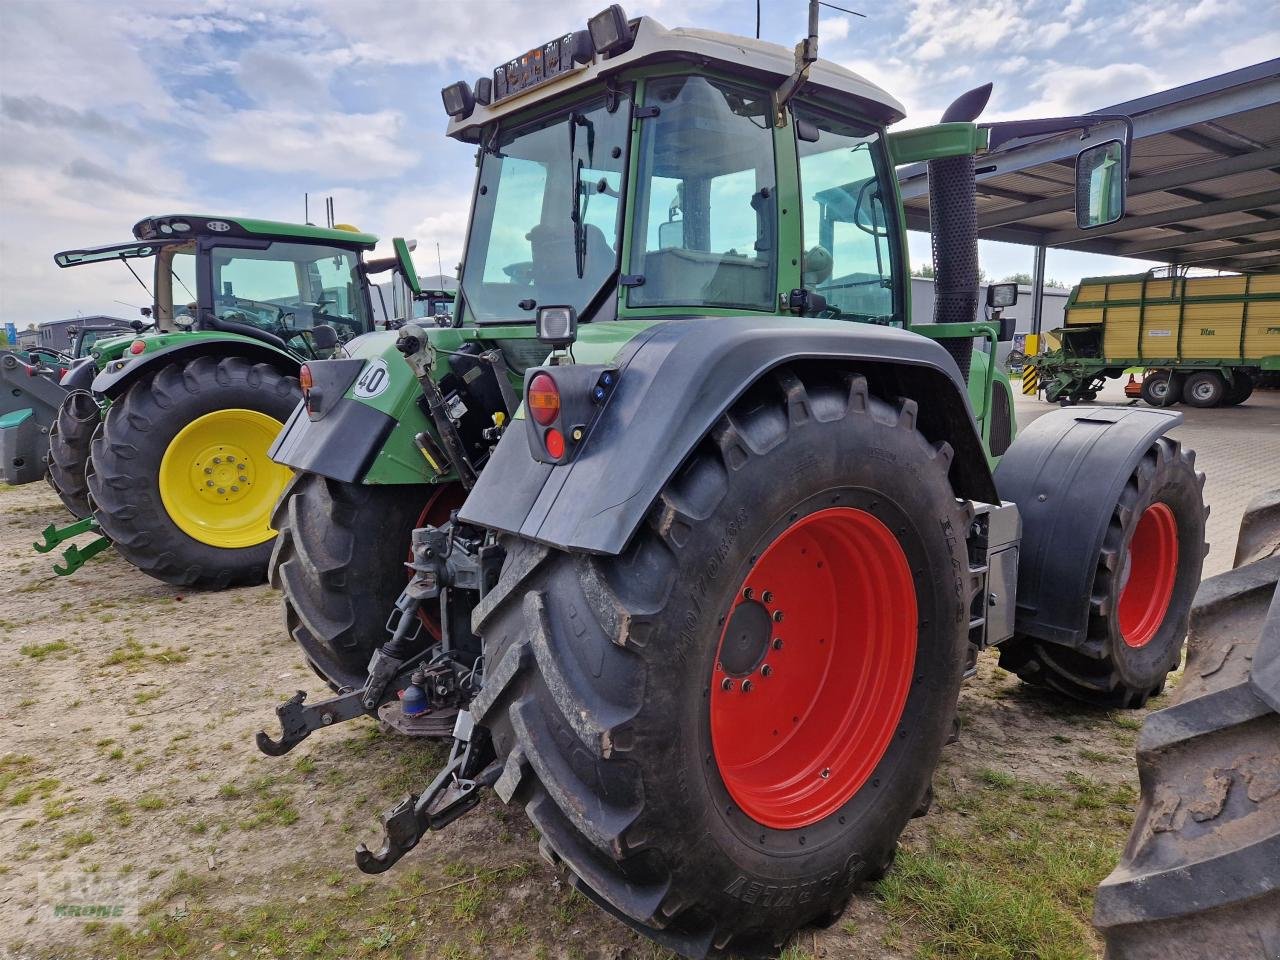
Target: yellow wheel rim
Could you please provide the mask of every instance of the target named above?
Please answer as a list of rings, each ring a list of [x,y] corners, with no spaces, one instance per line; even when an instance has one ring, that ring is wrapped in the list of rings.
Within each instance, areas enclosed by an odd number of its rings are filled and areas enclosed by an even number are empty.
[[[259,411],[234,408],[207,413],[186,425],[171,441],[160,464],[159,483],[161,498],[168,515],[182,531],[196,540],[215,547],[233,549],[255,546],[273,538],[277,534],[270,526],[270,513],[291,475],[291,470],[270,460],[266,453],[284,425]]]

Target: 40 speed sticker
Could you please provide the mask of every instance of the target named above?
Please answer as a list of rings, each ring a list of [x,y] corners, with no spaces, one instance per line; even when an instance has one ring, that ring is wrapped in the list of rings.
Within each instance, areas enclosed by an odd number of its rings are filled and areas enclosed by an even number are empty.
[[[390,379],[388,368],[384,359],[376,358],[368,361],[356,381],[352,396],[356,398],[365,399],[372,399],[383,393],[389,385]]]

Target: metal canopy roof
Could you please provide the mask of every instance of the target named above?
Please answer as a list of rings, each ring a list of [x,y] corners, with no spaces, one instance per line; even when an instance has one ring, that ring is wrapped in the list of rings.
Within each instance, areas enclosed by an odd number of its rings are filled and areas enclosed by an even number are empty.
[[[1075,134],[1021,141],[978,159],[977,207],[980,238],[1130,257],[1218,270],[1249,271],[1280,269],[1280,59],[1275,59],[1093,112],[1101,114],[1124,114],[1133,118],[1134,134],[1126,216],[1115,224],[1086,231],[1076,229],[1073,200],[1074,156],[1087,146],[1120,136],[1119,125],[1100,125],[1086,140]],[[909,229],[928,230],[928,183],[924,164],[916,164],[898,171]]]

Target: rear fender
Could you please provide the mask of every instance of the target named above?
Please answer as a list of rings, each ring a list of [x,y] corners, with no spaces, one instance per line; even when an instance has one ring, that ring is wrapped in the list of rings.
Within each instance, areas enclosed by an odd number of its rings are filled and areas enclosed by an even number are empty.
[[[201,356],[223,357],[239,356],[253,363],[267,363],[295,377],[301,363],[296,357],[251,338],[232,334],[217,336],[200,334],[187,341],[182,341],[134,357],[127,354],[119,359],[108,361],[92,382],[93,393],[114,401],[142,377],[176,361],[186,361]]]
[[[864,374],[876,394],[914,398],[920,404],[917,425],[928,440],[949,442],[955,450],[951,477],[957,496],[996,503],[993,480],[959,370],[945,349],[930,339],[898,329],[831,320],[759,318],[700,318],[657,323],[632,338],[612,360],[619,373],[617,383],[570,461],[558,465],[539,462],[531,456],[527,429],[507,429],[460,513],[463,520],[564,548],[612,555],[621,554],[664,485],[732,404],[771,369],[795,361],[828,362]]]
[[[1046,414],[1021,431],[996,467],[995,480],[1001,499],[1017,504],[1022,522],[1015,627],[1019,634],[1070,646],[1081,644],[1086,636],[1093,580],[1110,518],[1126,482],[1154,440],[1182,422],[1181,413],[1153,409],[1104,407],[1085,410],[1062,409]]]

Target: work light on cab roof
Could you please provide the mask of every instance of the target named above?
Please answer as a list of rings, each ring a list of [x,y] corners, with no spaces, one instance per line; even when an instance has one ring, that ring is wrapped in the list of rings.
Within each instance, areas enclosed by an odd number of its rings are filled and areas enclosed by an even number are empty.
[[[595,55],[607,57],[626,50],[633,41],[634,32],[622,6],[614,4],[589,19],[587,29],[572,32],[534,48],[494,69],[492,76],[478,79],[474,89],[464,79],[442,88],[442,98],[446,113],[454,120],[466,119],[472,113],[477,102],[487,105],[499,103],[590,65]]]

